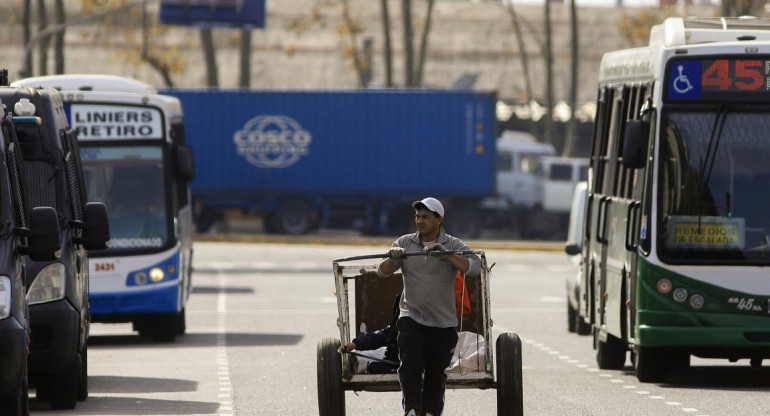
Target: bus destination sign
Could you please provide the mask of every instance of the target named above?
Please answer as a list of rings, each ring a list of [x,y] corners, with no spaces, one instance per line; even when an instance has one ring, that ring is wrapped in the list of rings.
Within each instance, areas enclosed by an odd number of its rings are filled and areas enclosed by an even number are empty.
[[[69,118],[71,127],[77,131],[79,140],[143,139],[163,139],[162,118],[160,111],[156,108],[116,105],[71,104],[66,108]]]
[[[744,218],[700,216],[669,216],[667,224],[667,247],[675,249],[689,248],[709,250],[742,249],[745,243],[745,222]]]
[[[768,99],[770,95],[770,57],[760,57],[754,56],[750,58],[737,58],[733,57],[714,59],[703,59],[673,60],[668,67],[666,84],[667,90],[666,97],[671,100],[743,99]]]

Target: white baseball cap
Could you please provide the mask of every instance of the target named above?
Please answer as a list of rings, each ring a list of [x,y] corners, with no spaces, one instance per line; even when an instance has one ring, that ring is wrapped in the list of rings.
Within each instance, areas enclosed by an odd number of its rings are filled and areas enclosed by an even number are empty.
[[[435,198],[431,197],[427,197],[419,201],[412,202],[412,206],[415,210],[424,207],[429,210],[436,213],[443,218],[444,214],[444,208],[440,201]]]

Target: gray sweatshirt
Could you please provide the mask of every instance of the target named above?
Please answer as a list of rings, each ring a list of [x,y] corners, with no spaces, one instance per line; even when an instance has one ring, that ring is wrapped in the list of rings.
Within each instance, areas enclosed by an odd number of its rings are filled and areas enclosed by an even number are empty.
[[[420,324],[427,326],[441,328],[456,327],[458,323],[456,312],[454,288],[457,270],[451,263],[438,257],[430,256],[411,256],[405,258],[396,268],[402,271],[404,287],[400,303],[400,317],[408,317]],[[418,233],[402,235],[393,243],[392,247],[403,247],[407,253],[414,252],[423,252],[424,244]],[[459,239],[447,234],[442,227],[436,242],[441,244],[448,250],[471,250],[468,246]],[[478,276],[480,272],[480,259],[475,255],[464,255],[469,261],[469,269],[465,276],[469,277]],[[377,273],[381,277],[389,277],[378,267]]]

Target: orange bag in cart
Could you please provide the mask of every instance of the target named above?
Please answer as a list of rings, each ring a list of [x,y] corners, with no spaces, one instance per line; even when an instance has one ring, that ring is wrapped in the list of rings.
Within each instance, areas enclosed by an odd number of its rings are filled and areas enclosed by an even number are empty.
[[[471,308],[468,291],[466,286],[464,282],[463,275],[458,271],[456,276],[455,287],[456,310],[458,317],[470,314]],[[463,296],[463,291],[464,293],[464,299]]]

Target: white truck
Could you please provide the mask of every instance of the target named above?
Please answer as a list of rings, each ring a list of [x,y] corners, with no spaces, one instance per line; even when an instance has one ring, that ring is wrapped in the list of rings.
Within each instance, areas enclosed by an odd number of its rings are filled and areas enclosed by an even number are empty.
[[[516,131],[505,131],[497,140],[497,186],[498,200],[488,200],[485,207],[490,208],[494,204],[506,203],[513,207],[511,211],[515,217],[514,224],[522,238],[550,239],[566,237],[566,231],[572,199],[572,193],[576,183],[587,180],[588,158],[570,158],[556,156],[556,149],[550,144],[538,142],[535,137],[528,133]]]

